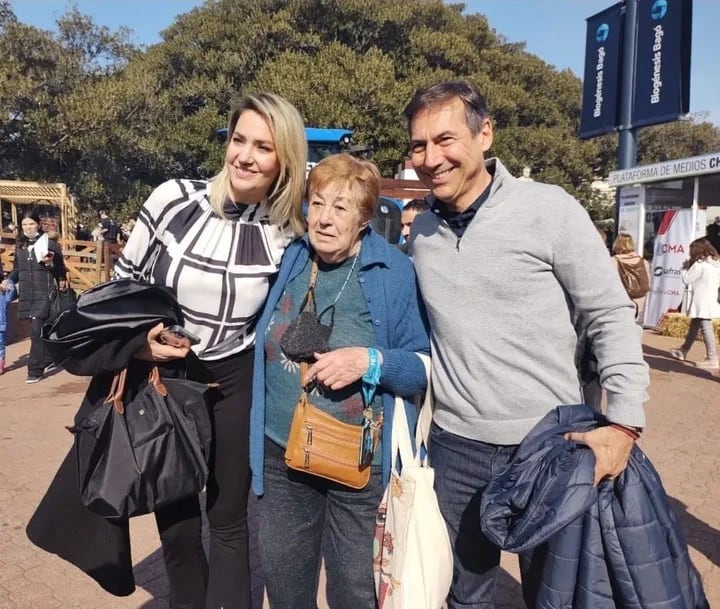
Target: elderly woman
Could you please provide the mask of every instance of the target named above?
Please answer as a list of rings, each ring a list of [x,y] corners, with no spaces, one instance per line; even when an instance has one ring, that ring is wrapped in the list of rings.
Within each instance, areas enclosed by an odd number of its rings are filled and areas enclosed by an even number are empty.
[[[375,605],[372,550],[376,513],[390,469],[392,411],[395,395],[412,397],[426,388],[425,369],[417,353],[429,353],[429,337],[420,306],[413,267],[407,258],[368,228],[378,203],[380,175],[375,165],[344,153],[324,158],[309,174],[307,188],[308,212],[308,235],[290,245],[257,327],[253,407],[251,415],[251,465],[254,491],[260,498],[260,552],[270,604],[273,609],[315,608],[321,559],[325,559],[328,604],[334,609],[373,609]],[[365,488],[355,489],[286,465],[285,453],[293,416],[304,384],[312,384],[311,403],[341,422],[359,425],[369,413],[380,428],[380,439],[372,455],[366,455],[372,473]],[[327,350],[313,353],[303,379],[298,359],[288,352],[283,337],[305,307],[311,281],[320,322],[330,329]],[[409,417],[416,418],[411,402],[406,402]]]

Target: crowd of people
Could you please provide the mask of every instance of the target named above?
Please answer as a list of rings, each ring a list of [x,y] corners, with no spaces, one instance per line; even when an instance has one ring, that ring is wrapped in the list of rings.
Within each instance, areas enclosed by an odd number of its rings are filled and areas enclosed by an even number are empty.
[[[405,108],[412,166],[430,193],[426,200],[410,201],[401,212],[407,256],[369,228],[378,203],[380,175],[375,164],[343,154],[326,157],[305,176],[307,150],[300,113],[287,101],[269,92],[246,96],[230,117],[224,165],[212,180],[171,180],[157,187],[144,204],[116,266],[116,275],[173,287],[188,330],[200,340],[190,348],[160,343],[161,325],[151,330],[137,358],[156,362],[168,372],[181,365],[187,378],[215,384],[208,401],[213,437],[205,507],[210,527],[209,554],[202,547],[200,498],[192,496],[155,512],[170,587],[171,607],[179,609],[245,609],[251,606],[247,505],[251,489],[258,497],[259,558],[271,608],[315,608],[321,562],[326,566],[328,603],[332,609],[374,609],[373,548],[376,511],[389,477],[392,447],[392,412],[395,396],[403,396],[409,420],[415,420],[414,398],[429,384],[421,356],[432,354],[431,374],[434,409],[428,454],[435,471],[435,488],[453,548],[454,576],[447,600],[448,609],[493,608],[500,548],[486,537],[475,515],[495,474],[511,461],[523,439],[554,407],[587,402],[577,362],[590,353],[596,382],[606,397],[605,424],[589,431],[568,433],[566,441],[587,446],[595,457],[594,484],[618,478],[627,467],[634,444],[643,432],[649,377],[641,346],[642,297],[632,300],[618,269],[635,261],[634,245],[621,235],[614,245],[614,266],[585,209],[560,187],[514,178],[498,158],[487,158],[495,134],[482,92],[465,81],[444,81],[419,90]],[[343,423],[364,425],[373,437],[363,461],[372,474],[359,490],[286,465],[296,405],[305,393],[327,415]],[[62,255],[38,259],[31,249],[39,236],[37,224],[25,220],[16,268],[1,286],[6,291],[19,284],[24,314],[42,321],[26,287],[63,276]],[[692,249],[686,280],[696,286],[696,299],[720,282],[718,254],[702,244]],[[541,557],[530,550],[519,555],[526,606],[535,607],[539,582],[543,577]],[[714,343],[709,344],[706,319],[720,313],[697,304],[687,342],[672,355],[682,359],[699,329],[706,338],[708,361],[718,363]],[[42,374],[43,355],[34,351],[29,379]]]

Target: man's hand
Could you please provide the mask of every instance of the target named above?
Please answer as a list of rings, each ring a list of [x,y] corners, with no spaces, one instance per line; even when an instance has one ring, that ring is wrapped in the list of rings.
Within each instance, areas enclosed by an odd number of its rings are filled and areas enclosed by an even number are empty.
[[[157,340],[164,328],[163,324],[160,323],[148,331],[146,343],[142,349],[135,353],[134,357],[140,359],[148,361],[163,362],[185,358],[190,351],[189,347],[175,347],[161,343]]]
[[[609,426],[604,426],[589,432],[573,432],[565,434],[565,439],[586,444],[594,453],[596,460],[594,485],[598,485],[600,481],[606,478],[613,479],[620,475],[627,467],[634,441],[626,434]]]
[[[369,366],[369,356],[367,348],[361,347],[347,347],[338,349],[325,353],[315,353],[316,362],[309,368],[307,376],[302,381],[306,384],[313,380],[333,390],[339,390],[361,379],[367,371]]]

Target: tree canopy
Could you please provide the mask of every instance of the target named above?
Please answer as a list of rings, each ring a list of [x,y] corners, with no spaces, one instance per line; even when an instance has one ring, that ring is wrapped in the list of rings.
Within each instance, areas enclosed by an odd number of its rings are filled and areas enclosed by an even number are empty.
[[[577,137],[582,82],[569,71],[559,71],[493,30],[484,15],[465,13],[463,5],[423,0],[211,0],[181,16],[162,34],[162,42],[145,49],[131,44],[129,30],[110,31],[73,8],[59,18],[55,31],[45,31],[20,23],[6,0],[0,0],[0,52],[5,59],[0,66],[0,178],[67,182],[84,211],[111,208],[121,217],[133,214],[153,187],[171,177],[206,177],[218,172],[224,151],[211,135],[225,123],[232,105],[244,91],[273,90],[296,104],[308,126],[351,128],[356,141],[373,146],[374,157],[384,174],[391,177],[407,152],[407,133],[402,111],[417,87],[445,78],[463,77],[477,84],[486,96],[497,132],[493,150],[516,176],[528,165],[535,179],[562,185],[596,215],[604,214],[589,184],[614,168],[616,139],[613,135],[582,142]],[[720,130],[700,117],[642,130],[639,143],[639,163],[647,163],[720,149]]]

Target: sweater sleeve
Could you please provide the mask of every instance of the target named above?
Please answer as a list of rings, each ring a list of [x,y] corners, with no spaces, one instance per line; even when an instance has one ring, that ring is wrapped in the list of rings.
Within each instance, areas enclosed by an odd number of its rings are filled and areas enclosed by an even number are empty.
[[[427,321],[412,267],[408,263],[408,274],[386,291],[396,295],[389,305],[390,321],[390,343],[387,348],[380,349],[383,355],[383,365],[380,383],[395,394],[407,397],[417,395],[425,390],[427,383],[425,368],[417,353],[430,354],[429,330]]]
[[[585,331],[591,349],[597,360],[601,386],[607,391],[607,416],[610,421],[637,427],[645,427],[644,403],[648,397],[646,391],[649,381],[648,368],[642,353],[642,330],[635,322],[635,307],[628,297],[587,213],[575,200],[567,196],[564,202],[564,216],[560,223],[553,249],[553,270],[569,297],[577,325]]]

